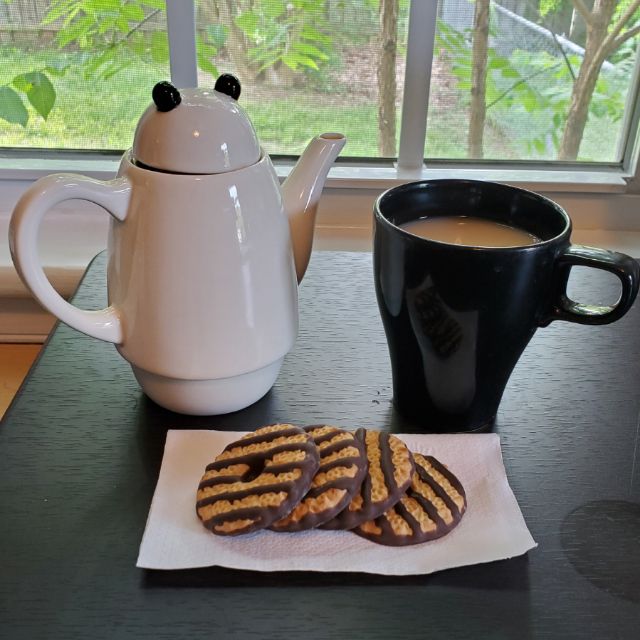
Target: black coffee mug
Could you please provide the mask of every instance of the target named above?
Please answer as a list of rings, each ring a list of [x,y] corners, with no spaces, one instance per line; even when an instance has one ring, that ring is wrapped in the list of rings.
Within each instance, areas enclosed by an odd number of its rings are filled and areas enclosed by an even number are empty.
[[[559,205],[538,194],[498,183],[464,180],[430,180],[401,185],[381,194],[374,207],[374,272],[376,293],[390,352],[394,400],[397,409],[423,431],[469,431],[487,428],[493,421],[510,374],[536,329],[558,319],[585,324],[606,324],[621,318],[632,305],[638,290],[640,267],[634,259],[620,253],[570,244],[571,219]],[[398,227],[408,222],[437,216],[474,216],[524,230],[541,240],[536,244],[499,248],[456,245],[419,237]],[[620,298],[614,306],[590,306],[574,302],[565,293],[570,271],[573,265],[593,267],[614,273],[623,285]]]

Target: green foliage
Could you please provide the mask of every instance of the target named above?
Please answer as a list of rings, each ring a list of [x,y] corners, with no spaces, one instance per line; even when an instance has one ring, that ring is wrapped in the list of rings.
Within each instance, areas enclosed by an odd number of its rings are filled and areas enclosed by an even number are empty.
[[[249,59],[258,65],[258,70],[262,71],[281,63],[295,71],[306,68],[316,70],[324,63],[328,61],[331,50],[332,38],[322,30],[326,27],[324,2],[313,0],[256,0],[252,8],[243,12],[235,18],[235,23],[243,32],[252,45],[248,52]]]
[[[213,61],[218,51],[217,47],[211,43],[208,39],[196,34],[196,47],[197,63],[199,68],[213,76],[218,76],[219,72],[217,67]]]
[[[225,45],[228,37],[229,29],[226,25],[218,24],[214,24],[206,26],[206,36],[209,43],[217,49],[222,49]]]
[[[56,35],[56,44],[60,50],[70,49],[76,52],[73,64],[81,69],[86,79],[107,80],[138,60],[153,63],[168,60],[168,47],[166,33],[154,32],[149,40],[140,30],[141,25],[166,8],[163,0],[129,0],[125,2],[118,0],[53,0],[42,22],[43,27],[59,20],[62,24]],[[68,66],[47,64],[44,68],[17,76],[11,82],[12,86],[23,95],[39,115],[46,120],[55,104],[56,94],[51,77],[62,77]],[[0,118],[26,126],[30,115],[20,95],[5,85],[3,94],[7,99],[0,101]],[[127,51],[127,56],[118,55],[123,48]],[[22,104],[22,109],[18,106],[16,99]]]
[[[12,80],[9,85],[0,86],[0,118],[11,123],[16,123],[25,127],[29,119],[29,113],[23,101],[22,94],[41,117],[46,120],[55,103],[56,93],[53,85],[47,75],[46,71],[53,74],[60,73],[60,69],[55,67],[46,67],[41,70],[18,74]]]
[[[13,80],[13,85],[25,94],[29,102],[40,115],[46,120],[55,102],[55,89],[46,74],[42,72],[31,72],[16,76]]]
[[[48,76],[54,80],[56,92],[56,104],[45,120],[37,113],[24,94],[20,93],[29,116],[26,126],[16,123],[10,124],[0,121],[0,137],[5,147],[82,149],[123,149],[130,145],[137,121],[141,113],[150,100],[150,91],[157,79],[165,73],[164,65],[134,65],[124,74],[115,75],[109,82],[92,83],[89,87],[81,68],[75,65],[76,53],[67,51],[56,54],[61,63],[68,66],[62,76]],[[8,79],[16,75],[30,74],[32,69],[45,68],[51,58],[52,49],[26,51],[7,46],[0,57],[0,78]],[[120,55],[125,58],[127,53],[123,51]]]
[[[130,146],[138,118],[150,99],[149,91],[163,70],[161,65],[133,66],[126,74],[114,76],[108,87],[105,82],[88,92],[81,70],[71,66],[58,83],[58,103],[45,122],[42,118],[31,118],[26,128],[16,124],[6,126],[1,133],[3,145],[12,147],[81,149],[86,148],[118,150]],[[350,155],[377,156],[376,124],[377,110],[375,103],[346,103],[308,99],[306,89],[284,99],[278,98],[266,100],[261,97],[250,98],[249,92],[241,97],[242,106],[247,110],[259,134],[260,140],[269,153],[289,154],[302,152],[312,136],[320,131],[339,130],[349,137]],[[51,53],[45,51],[25,53],[7,46],[0,58],[0,78],[11,68],[15,74],[43,65]],[[73,54],[68,52],[61,55],[68,60],[73,60]],[[4,98],[0,88],[0,102]],[[113,95],[117,95],[117,99],[109,99]]]
[[[545,17],[549,14],[559,11],[563,6],[563,0],[539,0],[539,13],[541,17]]]
[[[531,88],[523,79],[521,74],[508,58],[499,54],[494,47],[489,47],[487,53],[487,69],[485,93],[488,108],[501,101],[509,98],[509,94],[513,92],[518,93],[518,98],[533,109],[536,98]],[[472,77],[473,67],[472,50],[469,41],[463,32],[458,31],[443,21],[439,21],[436,37],[436,44],[441,54],[446,51],[451,60],[453,74],[457,79],[458,90],[470,91],[472,87]],[[511,91],[505,91],[505,87],[511,87]]]
[[[18,93],[10,87],[5,85],[0,87],[0,117],[8,122],[20,124],[24,127],[28,121],[28,113]]]
[[[77,59],[87,79],[108,79],[132,64],[137,60],[144,62],[156,62],[168,60],[168,47],[166,33],[155,32],[149,37],[144,34],[140,27],[165,9],[165,3],[159,0],[129,0],[125,2],[118,0],[54,0],[51,4],[48,12],[43,20],[44,26],[58,20],[62,20],[62,28],[57,32],[56,43],[60,49],[70,48],[81,53]],[[129,54],[123,57],[117,54],[122,48]]]
[[[73,65],[80,69],[86,80],[108,80],[125,69],[141,62],[148,65],[167,64],[169,60],[167,32],[155,30],[146,34],[139,28],[153,17],[166,10],[164,0],[58,0],[53,0],[42,22],[43,26],[61,20],[63,25],[56,35],[56,44],[61,51],[72,51],[74,55]],[[68,68],[68,64],[62,65],[49,64],[42,69],[15,77],[9,85],[2,86],[4,99],[0,101],[0,119],[27,126],[29,114],[20,92],[43,119],[47,118],[56,101],[56,92],[50,78],[61,78]],[[219,74],[213,60],[226,36],[226,30],[211,26],[205,37],[197,36],[197,56],[199,68],[215,76]]]
[[[610,26],[612,26],[620,20],[622,16],[627,10],[632,1],[633,0],[617,0],[616,6],[614,14]],[[640,22],[640,7],[634,13],[630,20],[628,22],[626,26],[630,28]]]
[[[561,133],[564,128],[573,88],[573,78],[571,69],[579,69],[582,60],[577,56],[553,56],[543,51],[534,53],[517,49],[508,57],[501,55],[491,46],[488,50],[486,85],[486,103],[488,117],[498,124],[512,122],[533,121],[535,115],[536,126],[518,129],[518,134],[528,152],[546,155],[550,144],[555,151],[559,148]],[[597,118],[606,118],[612,122],[619,121],[623,114],[625,105],[625,87],[629,84],[624,79],[630,70],[629,63],[625,66],[619,65],[614,72],[601,73],[590,103],[590,114]],[[471,89],[472,67],[472,55],[470,43],[470,29],[466,36],[441,20],[438,25],[436,44],[441,53],[446,53],[450,59],[458,89],[468,93]]]

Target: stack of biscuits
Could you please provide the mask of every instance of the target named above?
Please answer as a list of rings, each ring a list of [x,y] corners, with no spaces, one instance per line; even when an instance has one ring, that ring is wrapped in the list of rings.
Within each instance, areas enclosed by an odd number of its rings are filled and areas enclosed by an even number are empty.
[[[276,424],[260,428],[229,444],[207,467],[198,487],[196,510],[205,527],[216,535],[238,535],[265,529],[282,532],[292,532],[312,529],[349,530],[376,543],[395,546],[418,544],[444,536],[458,524],[466,509],[466,496],[461,483],[446,467],[433,457],[411,452],[400,439],[389,433],[361,428],[354,433],[331,425],[315,425],[303,428],[289,424]]]

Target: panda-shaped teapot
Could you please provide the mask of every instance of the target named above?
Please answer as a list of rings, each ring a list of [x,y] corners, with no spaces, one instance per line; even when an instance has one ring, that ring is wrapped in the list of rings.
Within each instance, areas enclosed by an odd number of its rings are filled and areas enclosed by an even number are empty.
[[[293,346],[297,333],[297,288],[310,258],[317,204],[330,167],[346,141],[342,135],[329,133],[313,139],[281,188],[269,156],[262,150],[250,120],[238,102],[240,83],[227,73],[219,78],[213,90],[195,88],[178,90],[167,82],[158,83],[152,91],[153,102],[139,119],[132,148],[124,153],[116,179],[104,182],[78,175],[60,174],[43,177],[25,192],[15,207],[10,226],[10,246],[16,268],[28,288],[44,307],[70,326],[93,337],[112,342],[130,364],[142,390],[157,403],[176,412],[201,415],[226,413],[244,408],[265,395],[277,378],[284,356]],[[98,311],[80,310],[59,296],[46,278],[37,255],[37,231],[45,211],[67,199],[84,199],[100,205],[111,214],[107,269],[108,307]]]

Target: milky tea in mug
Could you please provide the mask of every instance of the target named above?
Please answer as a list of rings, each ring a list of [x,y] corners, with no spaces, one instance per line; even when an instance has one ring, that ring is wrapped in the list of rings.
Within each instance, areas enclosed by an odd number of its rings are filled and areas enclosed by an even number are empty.
[[[497,183],[455,179],[418,181],[392,188],[379,196],[374,208],[373,264],[376,294],[389,349],[395,406],[408,423],[402,428],[423,431],[467,431],[488,428],[494,420],[510,374],[535,331],[555,320],[601,325],[621,318],[635,300],[640,280],[639,263],[624,254],[571,244],[571,220],[561,206],[536,193]],[[565,292],[570,271],[574,265],[607,270],[619,277],[622,289],[619,301],[613,306],[577,304]]]
[[[531,245],[541,242],[540,238],[522,229],[474,216],[440,216],[436,217],[422,218],[399,225],[401,229],[420,237],[446,243],[468,246],[485,247],[510,247]]]

